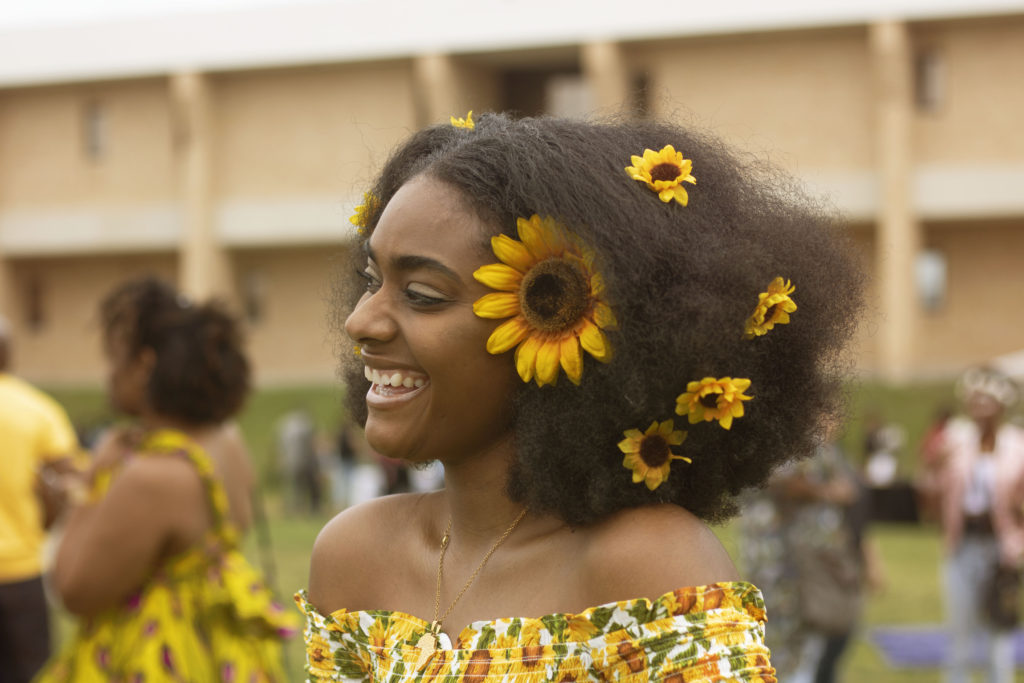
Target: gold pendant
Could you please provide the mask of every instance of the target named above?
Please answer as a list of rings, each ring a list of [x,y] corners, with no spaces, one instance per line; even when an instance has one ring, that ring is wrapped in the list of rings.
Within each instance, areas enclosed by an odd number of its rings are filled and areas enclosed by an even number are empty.
[[[421,670],[434,654],[437,647],[437,633],[440,627],[439,623],[435,621],[431,624],[430,628],[417,642],[417,648],[419,652],[415,667],[417,671]]]

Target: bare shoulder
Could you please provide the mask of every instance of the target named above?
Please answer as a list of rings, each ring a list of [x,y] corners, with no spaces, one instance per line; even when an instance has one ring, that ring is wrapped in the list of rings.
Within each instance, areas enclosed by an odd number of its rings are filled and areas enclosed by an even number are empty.
[[[402,565],[403,557],[417,541],[419,530],[410,520],[425,519],[424,509],[431,504],[427,496],[420,494],[400,494],[380,498],[346,509],[327,522],[318,535],[312,551],[308,591],[310,602],[324,615],[342,608],[354,610],[373,603],[383,583]]]
[[[192,464],[185,459],[173,457],[147,457],[128,457],[111,482],[110,488],[103,500],[107,504],[125,510],[126,514],[135,509],[144,511],[142,516],[150,526],[164,529],[168,533],[186,533],[196,527],[203,528],[207,522],[202,483]]]
[[[592,528],[585,566],[589,587],[598,603],[642,597],[654,598],[681,587],[706,585],[717,582],[738,580],[739,576],[733,562],[713,531],[702,521],[686,510],[675,505],[665,504],[622,510]]]

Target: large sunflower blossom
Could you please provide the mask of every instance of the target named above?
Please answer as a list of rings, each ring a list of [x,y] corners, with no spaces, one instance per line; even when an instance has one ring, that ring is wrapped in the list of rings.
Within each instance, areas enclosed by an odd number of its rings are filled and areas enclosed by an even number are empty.
[[[645,149],[642,157],[634,155],[630,157],[633,165],[625,168],[630,177],[645,184],[658,195],[662,202],[667,203],[673,199],[685,207],[688,202],[688,193],[681,183],[686,182],[696,185],[696,179],[691,173],[693,161],[683,158],[682,152],[677,152],[672,145],[667,145],[659,151]]]
[[[510,318],[496,328],[487,341],[486,349],[492,354],[501,354],[516,347],[515,362],[518,373],[524,382],[535,380],[538,386],[556,383],[560,366],[573,383],[580,384],[583,367],[582,349],[601,362],[608,362],[611,357],[611,346],[602,330],[614,328],[617,324],[614,314],[604,298],[604,280],[594,267],[594,253],[575,236],[551,218],[542,218],[536,214],[528,219],[519,218],[517,223],[520,242],[502,234],[491,238],[492,249],[502,263],[485,265],[474,272],[474,278],[497,292],[486,294],[474,303],[474,311],[479,317],[491,319]]]
[[[453,127],[467,129],[471,130],[475,128],[475,124],[472,118],[472,110],[470,110],[465,118],[457,118],[453,116],[450,117],[450,123]]]
[[[731,428],[733,419],[744,416],[743,402],[754,398],[743,393],[751,384],[750,379],[724,377],[722,378],[706,377],[698,381],[692,381],[688,383],[686,392],[677,397],[676,414],[687,415],[689,423],[693,424],[702,421],[718,420],[720,425],[727,430]]]
[[[795,290],[790,281],[784,280],[781,276],[775,278],[768,286],[766,291],[759,294],[758,303],[753,313],[747,320],[745,326],[745,338],[751,339],[765,334],[777,324],[788,324],[790,320],[789,314],[797,310],[797,306],[790,296]]]
[[[670,419],[662,422],[653,421],[644,433],[634,429],[626,430],[624,434],[626,438],[619,442],[618,447],[625,455],[623,466],[633,471],[633,483],[644,481],[649,490],[654,490],[668,479],[672,459],[679,459],[688,463],[693,462],[690,458],[672,453],[670,447],[682,444],[686,436],[686,432],[674,429],[674,421]]]
[[[355,212],[349,219],[352,224],[356,226],[357,231],[360,235],[365,234],[368,224],[369,218],[378,211],[380,202],[378,198],[371,192],[365,192],[363,195],[363,203],[355,208]]]

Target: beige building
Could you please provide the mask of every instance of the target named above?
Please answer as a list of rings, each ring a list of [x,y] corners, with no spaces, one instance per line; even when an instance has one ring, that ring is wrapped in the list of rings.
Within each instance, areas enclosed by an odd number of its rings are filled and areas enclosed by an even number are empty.
[[[246,316],[257,378],[263,384],[333,380],[335,333],[328,325],[331,272],[352,234],[348,217],[372,174],[392,146],[417,127],[474,109],[576,115],[624,110],[692,121],[792,171],[841,210],[873,276],[872,309],[863,326],[857,354],[863,371],[896,380],[953,373],[972,363],[1024,348],[1024,190],[1024,6],[954,12],[910,11],[881,18],[850,13],[799,21],[786,17],[701,14],[700,21],[658,21],[610,7],[600,23],[573,23],[570,12],[543,31],[519,15],[467,17],[467,27],[424,30],[430,15],[411,15],[386,36],[366,28],[385,25],[361,4],[338,4],[231,14],[34,29],[0,34],[0,309],[14,323],[18,372],[48,384],[96,383],[103,376],[94,313],[100,295],[123,277],[150,271],[171,278],[192,295],[226,297]]]

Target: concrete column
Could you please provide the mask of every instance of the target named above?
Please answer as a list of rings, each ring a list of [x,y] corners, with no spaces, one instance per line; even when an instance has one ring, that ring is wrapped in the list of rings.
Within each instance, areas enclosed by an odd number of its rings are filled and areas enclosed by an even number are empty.
[[[596,108],[605,113],[628,111],[635,109],[635,104],[631,100],[632,95],[629,72],[620,43],[603,41],[583,44],[580,49],[580,56],[583,74],[590,88]]]
[[[921,243],[921,230],[912,206],[912,178],[913,164],[912,131],[913,102],[910,41],[907,24],[896,21],[881,21],[869,27],[869,42],[873,68],[875,128],[874,143],[880,191],[880,203],[876,235],[876,271],[882,318],[878,339],[881,375],[885,379],[895,382],[905,381],[911,373],[919,316],[915,278],[915,262]]]
[[[454,61],[450,55],[442,54],[430,54],[416,57],[413,61],[413,72],[418,121],[420,128],[449,120],[450,116],[464,117],[466,112],[458,110],[459,81]]]
[[[213,297],[232,299],[233,291],[230,263],[224,248],[218,241],[213,213],[212,162],[213,133],[209,81],[203,73],[188,73],[172,74],[170,84],[176,124],[176,146],[183,228],[179,256],[179,289],[188,295],[201,300]]]

